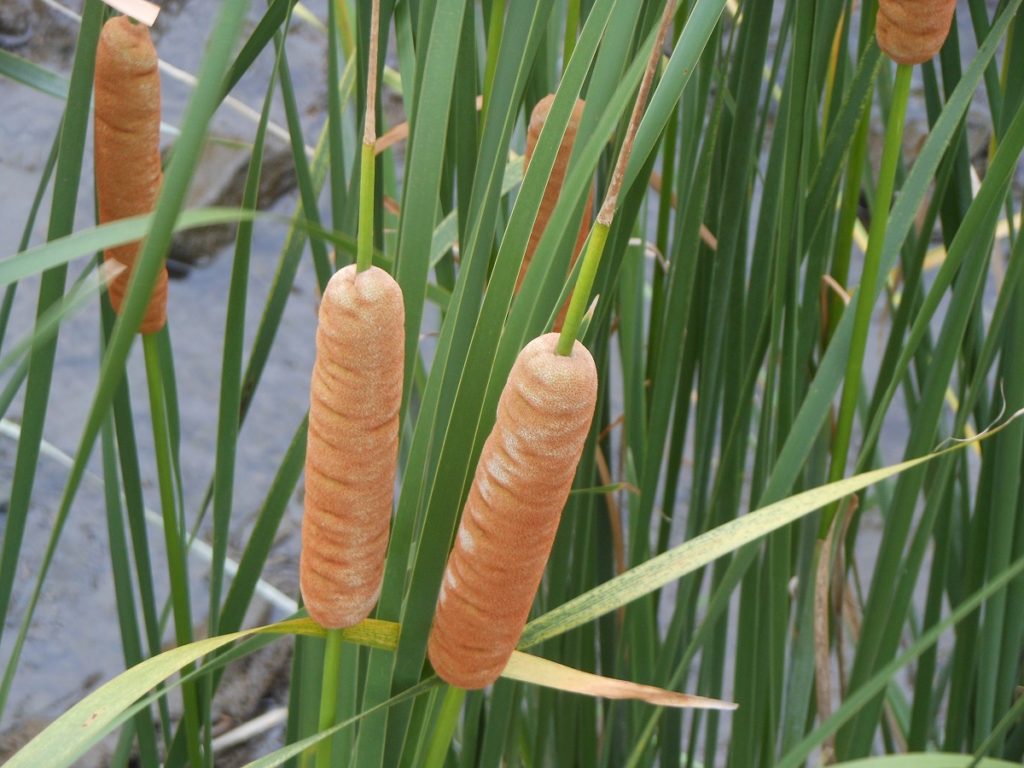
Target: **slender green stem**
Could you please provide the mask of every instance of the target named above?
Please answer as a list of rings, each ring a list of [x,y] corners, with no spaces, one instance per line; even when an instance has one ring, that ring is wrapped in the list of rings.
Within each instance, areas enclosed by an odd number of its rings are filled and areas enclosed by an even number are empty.
[[[372,266],[373,246],[374,210],[374,186],[375,160],[373,143],[364,142],[362,146],[359,206],[359,218],[357,248],[357,271],[361,272]]]
[[[379,21],[380,5],[379,0],[372,0],[370,29],[367,66],[366,106],[365,110],[363,139],[361,156],[359,210],[359,224],[357,236],[357,257],[356,264],[357,272],[361,272],[372,266],[374,223],[376,115]]]
[[[166,417],[166,410],[158,349],[155,335],[143,335],[143,344],[155,448],[159,490],[165,529],[165,537],[172,589],[172,601],[176,627],[176,639],[181,645],[191,642],[191,620],[188,596],[188,581],[184,577],[185,557],[182,534],[178,529],[176,509],[176,503],[171,464],[170,440]]]
[[[318,730],[323,731],[335,725],[339,685],[338,681],[342,652],[342,640],[343,634],[341,629],[328,629],[324,653],[320,708]],[[316,768],[330,768],[332,764],[331,760],[333,739],[324,737],[316,746]]]
[[[571,353],[576,336],[583,317],[608,235],[609,227],[598,221],[591,232],[577,282],[572,294],[568,310],[560,334],[556,351],[559,355],[567,356]]]
[[[845,286],[848,277],[854,230],[856,226],[860,196],[862,175],[870,130],[870,114],[866,113],[861,119],[850,151],[839,217],[839,223],[833,257],[832,276],[839,285]],[[827,339],[831,338],[837,327],[844,308],[843,301],[839,296],[832,295],[829,302],[828,325]]]
[[[142,336],[154,439],[154,443],[170,582],[176,641],[180,647],[192,643],[192,630],[187,566],[182,534],[178,526],[171,454],[171,447],[161,369],[159,347],[156,334]],[[182,685],[183,705],[189,760],[193,766],[203,765],[199,741],[199,724],[195,682]],[[192,671],[192,665],[188,665],[181,673],[186,674]]]
[[[561,331],[556,351],[565,357],[570,354],[583,317],[610,228],[617,209],[619,195],[638,129],[647,101],[666,35],[674,13],[675,0],[668,0],[663,11],[654,45],[651,49],[626,131],[604,200],[591,233],[578,280],[574,288],[566,318]]]
[[[881,164],[860,287],[857,292],[855,321],[838,420],[833,440],[830,480],[835,481],[844,475],[851,439],[853,422],[859,391],[863,362],[873,309],[875,291],[893,194],[911,82],[912,66],[900,64],[897,69]],[[825,536],[838,508],[833,504],[822,517],[819,537]]]
[[[444,766],[450,743],[456,727],[466,693],[465,689],[454,686],[448,686],[439,712],[425,760],[425,768],[440,768]]]
[[[371,11],[369,46],[367,61],[367,88],[360,172],[359,217],[357,239],[356,272],[361,272],[372,266],[374,217],[376,117],[379,13],[379,0],[373,0]],[[321,696],[318,730],[323,731],[333,726],[337,717],[338,682],[342,651],[342,629],[328,629],[324,651]],[[315,768],[329,768],[332,764],[332,739],[326,738],[317,743]],[[344,12],[338,16],[344,18]]]

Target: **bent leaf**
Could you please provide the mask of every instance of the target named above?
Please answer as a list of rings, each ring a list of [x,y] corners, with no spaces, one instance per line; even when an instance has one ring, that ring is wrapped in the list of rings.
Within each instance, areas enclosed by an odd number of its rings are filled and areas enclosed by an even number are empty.
[[[882,480],[996,434],[1022,414],[1020,410],[999,426],[944,450],[815,488],[768,506],[719,527],[666,552],[549,612],[527,626],[519,647],[528,647],[611,611],[809,513]],[[34,738],[7,763],[12,767],[42,765],[69,766],[119,722],[119,716],[146,692],[192,662],[227,645],[256,633],[323,635],[324,629],[308,618],[297,618],[262,627],[206,639],[164,652],[129,669],[78,702]],[[634,698],[661,705],[729,709],[728,703],[592,675],[522,653],[515,654],[502,676],[572,692],[609,698]],[[396,623],[369,619],[342,631],[344,640],[386,650],[396,648],[400,627]]]
[[[9,284],[108,248],[125,244],[145,237],[155,214],[145,214],[86,229],[32,248],[0,261],[0,287]],[[212,207],[183,212],[174,226],[174,231],[220,224],[253,221],[265,216],[254,212],[235,208]]]
[[[256,634],[296,635],[325,637],[324,628],[308,617],[288,619],[274,624],[205,639],[166,651],[127,670],[92,692],[51,723],[5,764],[13,768],[47,765],[55,768],[72,764],[122,721],[122,715],[142,696],[189,664],[234,642]],[[731,709],[736,706],[728,703],[608,678],[584,672],[516,651],[502,676],[569,692],[615,699],[636,699],[663,706],[717,709]],[[397,644],[400,627],[395,622],[368,619],[341,631],[344,641],[393,652]],[[277,765],[276,758],[284,760],[360,718],[356,718],[264,758],[272,761],[259,765]],[[406,692],[419,691],[422,685],[438,683],[434,677]],[[387,702],[388,706],[404,699],[403,695]]]
[[[737,549],[834,502],[890,477],[923,464],[935,458],[996,434],[1020,415],[1019,411],[998,427],[946,449],[811,489],[769,505],[722,525],[671,549],[617,576],[539,617],[526,626],[518,647],[527,648],[609,613],[686,575]]]
[[[56,767],[70,765],[103,737],[116,722],[120,714],[142,695],[185,666],[208,654],[254,632],[249,630],[202,640],[170,650],[144,661],[109,681],[71,707],[28,743],[5,764],[11,768],[47,765]]]
[[[68,81],[63,77],[22,57],[16,55],[5,50],[0,50],[0,75],[8,78],[34,89],[39,92],[61,100],[66,99],[68,90]]]
[[[578,670],[546,659],[515,651],[502,673],[502,677],[564,691],[610,699],[632,699],[668,707],[725,710],[737,709],[736,703],[671,691],[659,688],[606,677]]]
[[[39,347],[53,338],[62,322],[76,314],[92,301],[124,267],[114,260],[102,264],[95,272],[89,273],[80,281],[61,299],[41,314],[37,321],[35,328],[20,339],[0,359],[0,373],[4,372],[22,359],[34,347]]]

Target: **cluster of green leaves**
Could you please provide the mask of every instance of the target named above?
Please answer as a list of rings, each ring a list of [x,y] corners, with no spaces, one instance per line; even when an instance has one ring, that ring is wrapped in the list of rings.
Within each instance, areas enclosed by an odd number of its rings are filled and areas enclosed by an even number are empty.
[[[91,260],[65,293],[67,266],[109,245],[147,234],[127,302],[116,319],[104,303],[101,373],[49,544],[0,687],[1,714],[47,571],[96,442],[102,453],[111,555],[126,673],[58,721],[15,758],[31,766],[40,754],[67,763],[119,725],[118,765],[137,752],[143,764],[211,762],[209,708],[224,666],[283,633],[296,634],[286,747],[257,764],[306,759],[317,738],[332,738],[339,765],[801,765],[819,749],[842,760],[904,750],[973,754],[991,767],[1024,757],[1021,650],[1024,645],[1024,424],[1013,422],[977,447],[886,468],[879,432],[894,407],[905,410],[910,433],[884,448],[915,460],[947,436],[977,431],[1024,406],[1024,248],[1012,180],[1024,149],[1024,21],[1020,0],[966,3],[978,54],[963,62],[957,23],[940,55],[919,69],[930,132],[911,160],[895,155],[897,188],[878,249],[881,270],[866,286],[851,279],[862,202],[877,217],[870,131],[893,107],[893,68],[873,40],[874,2],[692,0],[679,3],[668,52],[643,119],[595,287],[598,302],[582,336],[599,364],[601,401],[572,494],[522,648],[578,669],[739,702],[735,714],[663,710],[641,703],[592,699],[506,680],[462,700],[447,696],[425,662],[426,639],[447,553],[507,373],[523,344],[548,329],[572,284],[564,278],[590,184],[606,185],[664,3],[620,0],[413,0],[381,2],[382,32],[400,66],[383,80],[402,99],[410,130],[402,161],[390,148],[377,156],[375,259],[393,272],[405,292],[407,345],[399,492],[377,623],[350,634],[339,673],[338,725],[323,733],[318,726],[324,640],[306,621],[238,635],[304,461],[305,423],[278,425],[293,434],[229,587],[226,575],[237,447],[302,259],[311,257],[319,288],[354,253],[370,2],[328,1],[328,119],[308,156],[284,43],[294,14],[308,12],[293,0],[271,0],[239,50],[246,0],[222,0],[154,215],[73,233],[96,40],[106,9],[101,0],[86,0],[69,82],[13,54],[0,54],[0,73],[67,103],[18,253],[0,262],[0,332],[5,331],[18,280],[41,274],[36,329],[0,359],[9,378],[0,399],[5,413],[22,387],[26,395],[0,564],[0,615],[8,616],[40,452],[60,323],[100,291]],[[175,228],[238,221],[226,314],[213,476],[181,477],[173,346],[167,330],[145,343],[170,566],[178,649],[158,658],[166,613],[155,597],[139,453],[125,368],[141,313]],[[274,56],[240,209],[181,211],[215,108],[260,55]],[[258,327],[244,324],[259,174],[272,103],[283,102],[300,195]],[[849,481],[828,485],[833,419],[853,340],[871,331],[881,342],[877,374],[862,376]],[[559,141],[578,96],[587,104],[563,193],[519,295],[514,283]],[[208,517],[212,543],[208,640],[190,644],[187,544]],[[980,186],[973,186],[964,115],[984,87],[992,137]],[[549,91],[558,95],[517,193],[524,113]],[[867,327],[828,285],[867,295],[887,321]],[[182,669],[186,719],[173,724],[162,682]],[[47,243],[28,248],[38,205],[53,187]],[[201,509],[184,509],[182,483],[209,487]],[[442,318],[429,354],[421,343],[431,303]],[[912,765],[968,765],[972,757],[913,757]],[[941,267],[925,266],[934,239],[942,241]],[[901,758],[879,757],[856,765],[899,766]],[[871,537],[869,519],[883,525],[880,545]],[[853,565],[867,548],[869,574]],[[831,506],[869,487],[856,503]]]

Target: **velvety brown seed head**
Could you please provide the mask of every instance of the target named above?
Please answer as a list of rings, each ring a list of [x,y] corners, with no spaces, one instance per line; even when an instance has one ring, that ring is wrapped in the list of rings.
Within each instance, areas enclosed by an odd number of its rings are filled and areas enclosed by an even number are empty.
[[[428,646],[429,659],[438,675],[451,685],[471,689],[484,687],[499,677],[519,639],[543,573],[591,423],[597,397],[597,372],[589,351],[577,341],[570,357],[556,354],[558,335],[552,332],[530,342],[519,354],[500,398],[494,427],[484,445],[443,580]]]
[[[574,143],[585,105],[584,100],[578,99],[575,103],[548,179],[516,282],[515,293],[519,292],[527,270],[561,193]],[[554,94],[550,94],[539,101],[534,108],[528,125],[526,149],[524,157],[524,174],[528,167],[554,99]],[[570,265],[570,270],[581,252],[590,228],[593,205],[593,190],[591,186]],[[559,330],[567,310],[568,301],[561,311],[554,330]]]
[[[404,363],[404,307],[401,289],[388,273],[374,266],[358,274],[353,264],[334,274],[321,301],[317,334],[317,354],[312,377],[305,482],[305,503],[300,561],[300,584],[304,602],[312,619],[330,629],[354,625],[369,615],[379,597],[392,510]]]
[[[147,27],[120,16],[111,19],[104,25],[97,47],[95,77],[95,110],[94,133],[96,190],[100,223],[105,223],[151,212],[159,194],[162,178],[159,138],[161,108],[160,85],[156,53]],[[108,285],[109,296],[115,310],[120,311],[140,244],[136,242],[104,251],[105,260],[115,260],[128,267]],[[166,320],[167,271],[162,268],[139,329],[144,334],[160,331]]]
[[[900,64],[914,65],[927,61],[938,53],[945,41],[951,26],[956,0],[879,0],[876,22],[876,35],[880,48],[892,59]]]

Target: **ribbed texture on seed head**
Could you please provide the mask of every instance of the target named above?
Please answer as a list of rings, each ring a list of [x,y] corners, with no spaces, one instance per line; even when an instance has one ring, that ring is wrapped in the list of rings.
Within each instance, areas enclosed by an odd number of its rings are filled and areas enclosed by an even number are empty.
[[[556,355],[557,334],[550,333],[530,342],[517,357],[499,401],[495,425],[483,448],[443,580],[428,646],[429,657],[436,672],[449,684],[470,689],[485,687],[499,677],[520,637],[545,568],[597,403],[597,372],[589,351],[577,341],[570,356]]]
[[[300,582],[303,599],[311,617],[326,628],[340,628],[358,623],[372,611],[380,592],[393,499],[404,364],[404,307],[401,289],[388,273],[374,266],[358,274],[354,266],[347,266],[333,275],[321,302],[317,335],[317,354],[312,377],[305,479],[305,505],[300,562]]]
[[[95,77],[95,110],[94,133],[96,189],[100,223],[105,223],[151,212],[158,197],[162,181],[159,132],[161,108],[160,85],[156,52],[146,27],[119,15],[104,24],[97,47]],[[105,260],[116,260],[128,268],[110,283],[108,290],[114,310],[120,311],[140,245],[136,242],[104,251]],[[166,321],[167,271],[162,268],[139,329],[144,334],[160,331]]]
[[[541,238],[548,224],[563,187],[568,165],[585,105],[584,100],[578,99],[575,103],[548,179],[516,282],[515,292],[518,293]],[[554,99],[554,94],[550,94],[539,101],[532,110],[527,132],[526,152],[524,158],[524,174],[528,168]],[[581,221],[570,267],[570,271],[583,247],[590,228],[593,203],[593,189],[592,184]],[[560,329],[568,304],[562,308],[554,329]]]
[[[922,63],[936,55],[944,43],[949,32],[957,0],[879,0],[876,22],[876,35],[880,48],[897,63],[911,65]]]

